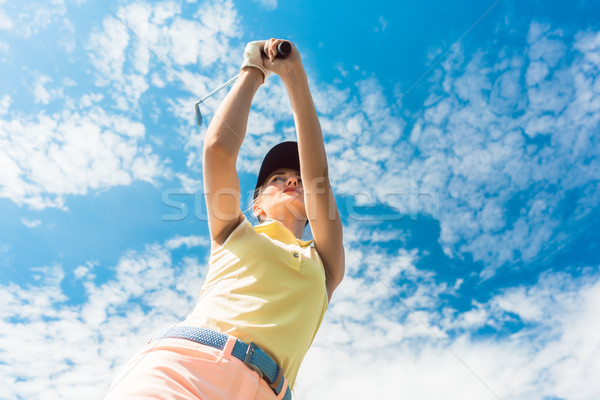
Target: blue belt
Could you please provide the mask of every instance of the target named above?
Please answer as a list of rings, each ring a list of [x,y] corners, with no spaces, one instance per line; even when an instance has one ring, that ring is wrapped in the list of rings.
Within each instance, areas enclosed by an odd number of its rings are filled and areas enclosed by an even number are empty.
[[[284,382],[282,370],[266,353],[253,343],[247,344],[238,339],[235,344],[231,354],[242,361],[249,367],[257,372],[268,384],[276,395],[280,395]],[[153,337],[152,341],[167,338],[177,338],[189,340],[222,350],[224,349],[229,337],[228,335],[208,329],[194,327],[178,326],[166,330]],[[283,400],[291,400],[291,391],[288,384]]]

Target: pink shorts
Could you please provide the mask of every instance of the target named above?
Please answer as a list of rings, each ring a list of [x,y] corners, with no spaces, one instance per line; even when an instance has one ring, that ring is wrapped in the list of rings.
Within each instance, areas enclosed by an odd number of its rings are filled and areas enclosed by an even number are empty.
[[[128,399],[174,399],[181,400],[185,399],[220,400],[279,400],[283,398],[288,385],[286,380],[279,396],[276,396],[265,380],[240,360],[230,354],[236,341],[235,337],[229,337],[225,348],[221,350],[184,339],[165,338],[150,342],[127,363],[107,392],[103,400]]]

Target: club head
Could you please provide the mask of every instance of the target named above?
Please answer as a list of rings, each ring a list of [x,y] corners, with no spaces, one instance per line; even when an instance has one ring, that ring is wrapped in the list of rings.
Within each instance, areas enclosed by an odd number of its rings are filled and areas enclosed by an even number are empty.
[[[200,126],[202,125],[202,115],[200,109],[200,102],[197,102],[195,105],[195,109],[196,119],[197,125]]]

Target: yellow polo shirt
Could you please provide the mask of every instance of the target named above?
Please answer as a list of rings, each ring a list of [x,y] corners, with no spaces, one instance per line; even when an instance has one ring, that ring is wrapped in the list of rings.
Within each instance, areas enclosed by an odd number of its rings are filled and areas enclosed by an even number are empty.
[[[321,323],[328,304],[323,264],[314,246],[309,245],[314,241],[303,241],[296,238],[293,233],[278,221],[270,220],[254,227],[245,218],[223,244],[212,252],[209,261],[210,267],[197,304],[182,324],[211,329],[234,336],[248,343],[254,342],[277,362],[283,369],[285,376],[292,388],[301,363],[314,338]]]

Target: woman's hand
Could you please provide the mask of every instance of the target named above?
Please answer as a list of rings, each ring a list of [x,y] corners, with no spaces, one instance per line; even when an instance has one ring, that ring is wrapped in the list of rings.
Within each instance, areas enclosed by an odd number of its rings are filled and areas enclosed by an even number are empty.
[[[260,70],[263,78],[261,83],[263,83],[270,74],[271,72],[267,70],[264,66],[264,61],[265,57],[263,51],[263,47],[266,41],[254,41],[247,44],[244,50],[244,60],[241,67],[241,71],[255,71]]]
[[[266,70],[274,73],[280,76],[284,84],[291,80],[299,74],[305,74],[300,55],[294,44],[290,42],[292,49],[289,55],[285,58],[277,58],[277,46],[286,40],[280,39],[270,39],[264,42],[263,51],[263,64]]]

